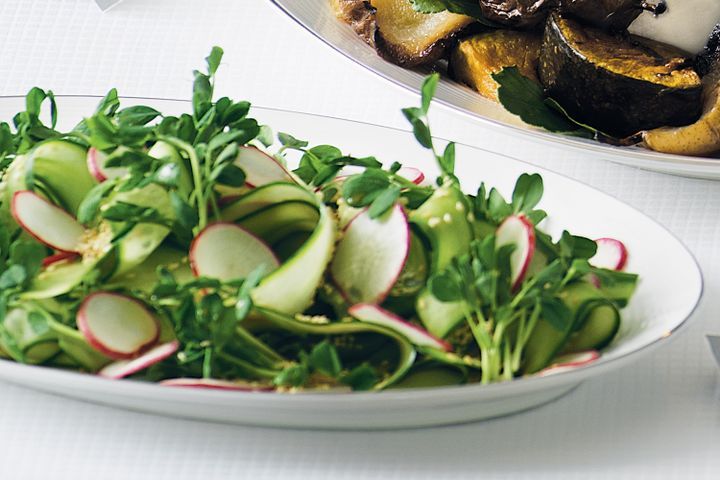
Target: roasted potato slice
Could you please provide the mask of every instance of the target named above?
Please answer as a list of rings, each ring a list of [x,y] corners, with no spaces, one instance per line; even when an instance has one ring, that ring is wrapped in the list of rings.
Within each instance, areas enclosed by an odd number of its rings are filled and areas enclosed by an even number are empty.
[[[450,63],[450,70],[452,75],[456,80],[466,84],[485,97],[497,101],[497,90],[499,86],[491,75],[500,71],[505,67],[516,66],[525,77],[538,81],[536,72],[539,58],[542,38],[540,34],[529,32],[506,30],[496,30],[483,33],[461,40],[451,54]]]

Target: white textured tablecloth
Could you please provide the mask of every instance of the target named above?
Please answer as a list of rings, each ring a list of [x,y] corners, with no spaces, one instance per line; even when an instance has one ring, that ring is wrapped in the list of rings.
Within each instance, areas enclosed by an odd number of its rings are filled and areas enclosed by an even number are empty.
[[[510,137],[494,133],[437,109],[432,116],[436,135],[484,146],[569,175],[613,194],[664,223],[690,247],[704,269],[707,292],[693,324],[679,339],[629,368],[589,381],[561,400],[529,412],[477,424],[412,431],[368,433],[286,431],[200,423],[115,410],[0,384],[0,477],[10,479],[90,479],[371,478],[456,479],[460,478],[563,479],[720,479],[720,396],[717,373],[704,334],[720,330],[720,183],[672,177],[624,167],[556,149],[538,147]],[[114,85],[125,95],[188,99],[192,69],[199,67],[212,45],[222,45],[227,53],[218,78],[218,93],[247,98],[259,105],[325,114],[406,128],[398,109],[416,103],[418,98],[372,75],[315,40],[264,0],[128,0],[103,15],[92,0],[0,0],[0,95],[24,94],[33,85],[51,88],[58,94],[101,94]]]

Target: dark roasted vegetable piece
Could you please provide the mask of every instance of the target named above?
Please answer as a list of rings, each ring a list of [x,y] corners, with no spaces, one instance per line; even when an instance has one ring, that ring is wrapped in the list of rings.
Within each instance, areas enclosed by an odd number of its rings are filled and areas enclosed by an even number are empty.
[[[332,7],[337,17],[352,27],[359,36],[372,46],[375,47],[375,35],[377,27],[375,20],[375,10],[367,0],[331,0]]]
[[[471,87],[483,96],[497,101],[498,83],[492,78],[492,74],[499,72],[505,67],[516,66],[522,75],[538,82],[536,71],[538,63],[542,38],[539,33],[508,30],[495,30],[486,32],[461,40],[452,53],[450,59],[450,72],[455,79],[466,84]]]
[[[441,58],[460,32],[474,21],[471,17],[456,14],[445,11],[437,13],[427,14],[416,12],[412,7],[412,3],[407,0],[372,0],[371,5],[376,9],[375,18],[377,28],[376,37],[376,49],[381,56],[401,66],[410,67],[431,63]]]
[[[682,52],[670,46],[638,37],[623,35],[612,35],[602,30],[582,25],[557,13],[553,13],[548,19],[541,51],[539,70],[540,78],[549,96],[558,102],[572,118],[614,136],[622,137],[657,127],[687,125],[697,120],[702,110],[702,84],[699,76],[684,57]]]
[[[544,21],[550,10],[558,6],[559,0],[479,0],[481,11],[486,18],[500,24],[516,28],[530,28],[540,24]]]
[[[701,75],[705,75],[712,71],[717,69],[720,62],[720,23],[714,29],[704,50],[700,53],[696,59],[696,68]]]
[[[666,5],[663,1],[652,3],[646,0],[561,0],[561,13],[570,15],[598,27],[615,31],[626,30],[633,21],[644,11],[649,11],[655,14],[660,14],[666,11]]]

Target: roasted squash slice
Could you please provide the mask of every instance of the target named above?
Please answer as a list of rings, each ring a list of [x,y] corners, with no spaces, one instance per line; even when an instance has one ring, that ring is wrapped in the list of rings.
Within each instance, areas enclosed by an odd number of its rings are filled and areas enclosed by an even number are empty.
[[[704,89],[704,110],[699,120],[692,124],[681,127],[665,127],[643,132],[644,145],[653,150],[665,153],[702,156],[720,153],[720,25],[713,36],[703,59],[704,63],[703,69],[708,72],[703,79]]]
[[[590,125],[608,134],[622,137],[657,127],[686,125],[697,121],[702,109],[702,81],[681,51],[670,46],[649,40],[624,34],[610,34],[600,29],[584,26],[555,12],[548,18],[540,57],[539,76],[548,94],[567,110],[574,119]]]
[[[540,34],[535,33],[507,30],[496,30],[483,33],[461,40],[452,52],[450,59],[450,72],[456,80],[466,84],[475,90],[483,96],[498,101],[497,90],[499,85],[491,76],[506,67],[516,66],[523,76],[538,81],[536,72],[538,63],[542,38]]]

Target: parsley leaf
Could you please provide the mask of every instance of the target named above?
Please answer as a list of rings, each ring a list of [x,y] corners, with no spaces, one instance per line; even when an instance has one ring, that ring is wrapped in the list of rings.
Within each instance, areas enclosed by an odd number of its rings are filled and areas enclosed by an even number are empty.
[[[498,97],[501,104],[510,112],[520,117],[524,122],[534,126],[541,127],[549,131],[559,133],[569,133],[587,138],[594,138],[594,133],[581,127],[570,119],[562,112],[552,107],[546,102],[547,98],[540,85],[522,75],[516,67],[506,67],[499,72],[492,74],[493,79],[500,85],[498,89]]]

